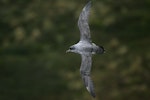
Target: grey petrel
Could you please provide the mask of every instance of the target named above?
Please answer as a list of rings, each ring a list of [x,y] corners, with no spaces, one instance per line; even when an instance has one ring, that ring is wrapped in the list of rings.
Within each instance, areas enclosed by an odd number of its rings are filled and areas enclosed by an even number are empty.
[[[82,11],[79,17],[78,21],[78,25],[80,32],[80,41],[78,43],[71,46],[70,46],[69,50],[65,51],[68,52],[73,52],[81,55],[82,60],[80,68],[80,73],[82,77],[82,79],[86,87],[90,94],[94,97],[96,96],[95,93],[93,83],[90,76],[91,69],[92,63],[92,54],[98,54],[96,53],[100,54],[104,53],[105,50],[104,49],[102,46],[97,46],[96,44],[92,43],[91,38],[90,31],[88,23],[89,14],[91,6],[91,1],[89,1],[85,6]]]

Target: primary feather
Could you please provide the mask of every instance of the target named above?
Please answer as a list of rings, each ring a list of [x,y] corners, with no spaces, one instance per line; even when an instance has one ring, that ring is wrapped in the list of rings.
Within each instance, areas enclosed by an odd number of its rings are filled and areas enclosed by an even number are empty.
[[[83,9],[79,17],[78,21],[78,25],[80,32],[80,41],[84,41],[91,42],[90,30],[89,27],[88,22],[89,14],[91,6],[91,1],[89,1]]]

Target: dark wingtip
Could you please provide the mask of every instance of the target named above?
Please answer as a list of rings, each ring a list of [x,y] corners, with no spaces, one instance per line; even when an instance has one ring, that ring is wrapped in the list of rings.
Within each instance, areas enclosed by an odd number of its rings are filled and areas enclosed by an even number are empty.
[[[91,96],[94,98],[96,97],[96,95],[94,91],[94,90],[87,89]]]
[[[89,8],[90,6],[91,8],[91,3],[92,1],[91,0],[89,1],[88,2],[85,7]]]
[[[91,93],[91,95],[94,99],[96,96],[96,94],[95,93]]]

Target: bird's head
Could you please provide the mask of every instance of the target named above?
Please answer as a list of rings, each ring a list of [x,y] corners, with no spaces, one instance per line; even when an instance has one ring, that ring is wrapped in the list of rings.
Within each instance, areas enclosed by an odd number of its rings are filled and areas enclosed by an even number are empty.
[[[71,52],[77,53],[76,52],[74,44],[73,46],[70,46],[68,50],[67,49],[66,53]]]

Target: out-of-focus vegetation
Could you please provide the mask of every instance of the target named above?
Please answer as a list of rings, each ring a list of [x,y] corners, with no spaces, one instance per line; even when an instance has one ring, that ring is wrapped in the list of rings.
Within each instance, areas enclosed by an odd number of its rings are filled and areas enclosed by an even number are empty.
[[[80,61],[80,56],[76,54],[66,54],[65,52],[69,46],[79,41],[79,31],[77,25],[78,16],[84,6],[87,2],[87,0],[14,0],[1,0],[0,13],[0,100],[91,100],[91,97],[84,87],[79,73]],[[97,97],[96,100],[149,100],[150,96],[150,0],[93,0],[93,2],[89,21],[93,40],[98,45],[102,45],[106,48],[106,53],[102,55],[95,55],[93,58],[92,76],[94,83]]]

